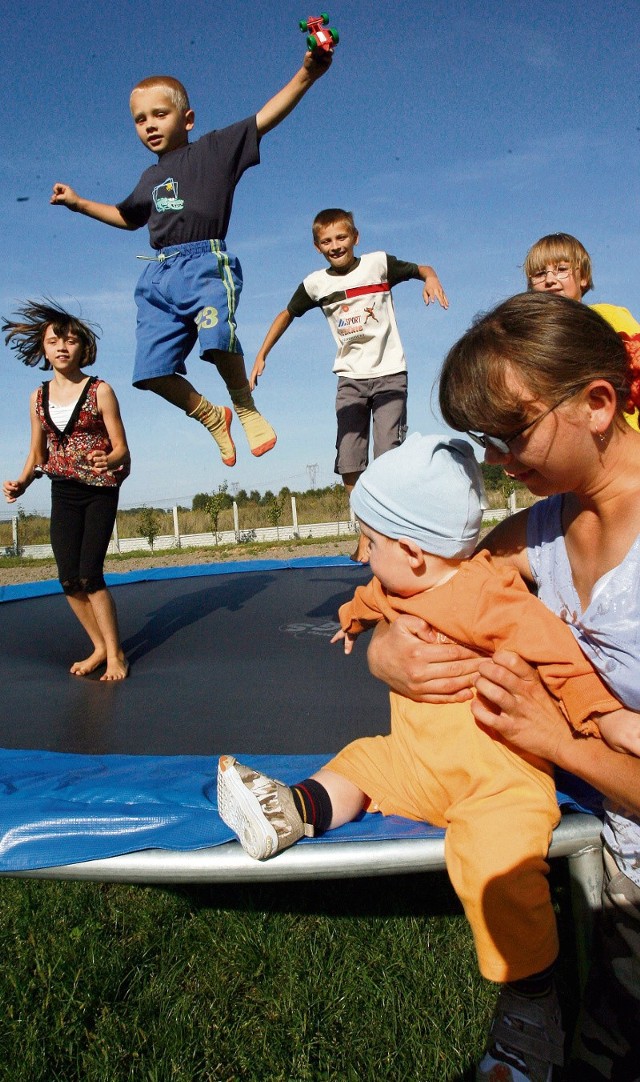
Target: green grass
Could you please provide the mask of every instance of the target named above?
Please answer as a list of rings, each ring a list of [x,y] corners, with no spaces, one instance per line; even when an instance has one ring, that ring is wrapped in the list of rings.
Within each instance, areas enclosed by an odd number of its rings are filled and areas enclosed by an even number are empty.
[[[250,885],[168,890],[157,888],[2,879],[0,885],[0,1078],[20,1082],[118,1082],[131,1079],[147,1082],[305,1082],[389,1080],[396,1082],[462,1082],[481,1052],[496,990],[479,977],[469,931],[444,876],[433,874],[371,880]],[[554,863],[554,894],[562,900],[566,892],[562,866]],[[564,968],[571,970],[570,939]]]
[[[117,571],[119,563],[123,563],[132,559],[145,559],[151,562],[165,557],[180,556],[187,564],[189,555],[197,556],[200,562],[204,558],[213,562],[246,559],[250,557],[268,557],[274,548],[281,549],[292,557],[301,557],[305,555],[305,549],[320,545],[325,546],[335,545],[336,549],[346,540],[351,540],[355,544],[355,535],[340,534],[317,537],[232,544],[188,547],[156,549],[153,553],[148,548],[122,553],[108,554],[105,563],[105,572]],[[36,558],[12,556],[0,556],[0,570],[22,567],[31,568],[51,565],[52,569],[52,577],[55,577],[55,563],[52,557],[44,558]]]

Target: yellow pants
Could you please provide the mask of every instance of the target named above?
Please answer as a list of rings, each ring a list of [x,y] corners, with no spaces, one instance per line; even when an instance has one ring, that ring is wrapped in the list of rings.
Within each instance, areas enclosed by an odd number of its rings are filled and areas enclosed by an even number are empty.
[[[485,977],[496,982],[525,978],[551,965],[558,953],[557,929],[548,887],[546,858],[553,829],[560,819],[551,767],[542,761],[523,758],[478,727],[467,703],[433,706],[418,704],[391,692],[391,734],[353,741],[325,766],[355,783],[368,797],[367,809],[446,827],[445,850],[448,873],[473,931],[480,970]]]

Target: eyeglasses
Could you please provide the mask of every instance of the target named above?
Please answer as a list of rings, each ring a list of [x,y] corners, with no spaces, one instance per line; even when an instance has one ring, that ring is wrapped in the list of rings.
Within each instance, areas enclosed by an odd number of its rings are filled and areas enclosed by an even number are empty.
[[[515,432],[505,436],[500,436],[477,432],[467,431],[466,435],[478,445],[485,449],[497,450],[501,454],[509,454],[512,443],[554,411],[562,404],[577,393],[580,388],[575,388],[568,392],[557,402],[545,410],[532,420],[528,422]]]
[[[530,280],[532,284],[542,284],[546,279],[549,274],[558,281],[565,281],[572,273],[574,268],[571,264],[561,263],[536,272],[530,275]]]

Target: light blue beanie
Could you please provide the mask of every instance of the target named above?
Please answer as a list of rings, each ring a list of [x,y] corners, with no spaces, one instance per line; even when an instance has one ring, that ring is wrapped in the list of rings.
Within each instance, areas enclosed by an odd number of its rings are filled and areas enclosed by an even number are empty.
[[[485,499],[482,475],[471,445],[463,439],[414,433],[401,445],[383,454],[372,462],[358,480],[351,494],[351,506],[355,515],[375,531],[393,539],[407,537],[417,542],[424,551],[447,558],[463,558],[471,555],[477,544]]]

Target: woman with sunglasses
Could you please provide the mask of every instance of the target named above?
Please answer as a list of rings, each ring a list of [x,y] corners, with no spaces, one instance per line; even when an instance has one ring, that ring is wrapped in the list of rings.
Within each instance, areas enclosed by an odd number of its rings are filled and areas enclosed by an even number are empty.
[[[611,326],[587,306],[564,298],[531,292],[510,299],[479,320],[449,352],[440,377],[440,403],[443,417],[452,428],[473,435],[485,448],[485,459],[544,499],[500,524],[482,544],[517,568],[548,606],[568,623],[584,651],[617,696],[632,710],[640,711],[640,434],[626,423],[623,412],[640,403],[639,367]],[[419,701],[436,702],[474,698],[471,708],[478,722],[527,753],[547,758],[601,790],[606,797],[604,910],[575,1058],[568,1077],[583,1082],[602,1079],[637,1080],[640,1015],[640,758],[612,749],[603,741],[574,738],[564,718],[541,685],[535,671],[514,654],[505,652],[480,660],[453,644],[430,644],[420,621],[405,617],[375,632],[368,655],[372,671],[397,691]],[[514,1082],[533,1077],[525,1062],[509,1069]]]

